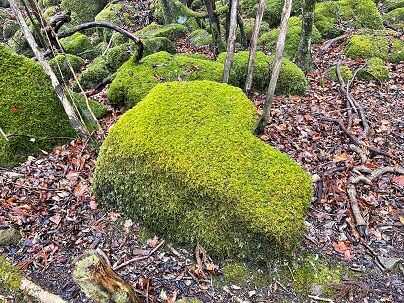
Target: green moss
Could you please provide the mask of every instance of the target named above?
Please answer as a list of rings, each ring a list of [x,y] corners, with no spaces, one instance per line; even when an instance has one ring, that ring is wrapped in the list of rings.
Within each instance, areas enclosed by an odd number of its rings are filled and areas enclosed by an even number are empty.
[[[185,80],[198,80],[207,79],[216,81],[220,81],[223,68],[221,64],[208,60],[198,59],[184,55],[172,55],[166,52],[160,52],[148,56],[143,59],[140,64],[136,64],[133,58],[128,61],[119,69],[116,77],[108,89],[107,93],[109,101],[113,104],[124,104],[129,107],[133,106],[137,103],[156,85],[161,82],[171,81],[180,79]]]
[[[61,8],[66,11],[71,11],[72,20],[69,24],[75,25],[90,21],[94,21],[95,16],[104,8],[108,1],[106,0],[61,0]]]
[[[48,61],[51,67],[57,76],[60,82],[64,80],[67,81],[73,78],[73,74],[69,66],[69,63],[75,73],[79,72],[81,68],[85,63],[83,59],[77,56],[69,54],[64,55],[62,54],[57,54],[55,57]]]
[[[269,23],[269,25],[274,26],[278,26],[281,20],[281,15],[284,3],[284,0],[267,0],[266,8],[263,19],[264,21]],[[256,16],[257,0],[240,0],[240,5],[242,13],[246,16],[250,18],[255,18]],[[296,14],[296,15],[300,14],[300,10],[302,6],[303,1],[297,0],[298,1],[293,1],[292,6],[292,15]]]
[[[212,35],[210,33],[203,29],[198,29],[194,31],[189,35],[189,38],[192,44],[196,46],[202,46],[211,44],[213,41]]]
[[[404,6],[404,0],[387,0],[383,1],[383,8],[384,8],[386,12],[388,12],[397,8],[403,8]]]
[[[0,44],[0,126],[9,137],[9,141],[0,138],[0,165],[6,166],[14,164],[24,159],[27,155],[51,148],[56,144],[67,142],[64,137],[74,137],[75,133],[71,127],[63,109],[54,92],[49,79],[42,69],[40,65],[31,60],[15,54],[4,45]]]
[[[95,18],[96,21],[106,21],[114,23],[118,25],[120,21],[120,16],[123,12],[124,7],[123,3],[110,3],[100,12],[99,12]]]
[[[403,41],[399,39],[393,39],[392,41],[390,53],[389,57],[389,61],[393,63],[398,63],[402,61],[404,61],[404,41]]]
[[[183,298],[175,302],[180,303],[201,303],[203,302],[198,299],[194,298]]]
[[[84,89],[88,89],[93,88],[99,84],[102,80],[107,78],[110,74],[105,59],[101,57],[100,57],[98,58],[97,58],[90,64],[87,67],[81,74],[79,78],[79,81],[81,85]]]
[[[388,53],[389,48],[387,39],[383,36],[363,35],[353,35],[349,41],[349,42],[345,49],[345,53],[348,57],[353,58],[365,58],[378,57],[383,59],[387,59]]]
[[[292,273],[293,287],[296,292],[302,295],[308,295],[312,293],[315,288],[317,292],[320,291],[324,295],[330,295],[331,291],[331,286],[340,283],[343,272],[341,268],[337,266],[331,266],[324,261],[312,256],[307,256],[297,262],[294,262],[291,267],[292,269]]]
[[[2,26],[2,35],[0,32],[0,37],[2,36],[4,40],[8,40],[12,37],[13,37],[16,32],[18,31],[19,27],[18,23],[16,21],[12,20],[8,19],[10,20],[5,20]],[[1,31],[1,26],[0,29]]]
[[[52,17],[61,10],[60,9],[58,6],[51,6],[47,8],[46,9],[43,13],[43,16],[48,23]]]
[[[45,7],[48,8],[46,7],[56,6],[60,4],[61,0],[39,0],[38,2],[41,7]]]
[[[291,17],[288,22],[288,30],[285,42],[284,55],[285,56],[290,58],[294,58],[299,46],[301,33],[302,29],[302,20],[298,17]],[[268,49],[274,52],[275,51],[278,38],[279,34],[279,29],[277,28],[269,31],[269,32],[262,34],[259,40],[259,44],[263,45]],[[314,26],[312,37],[312,44],[318,43],[321,39],[321,35],[318,30]]]
[[[2,290],[4,286],[7,289],[13,290],[17,290],[20,288],[22,276],[18,269],[17,269],[9,262],[2,256],[0,254],[0,287]]]
[[[383,19],[390,24],[401,30],[404,30],[404,7],[402,8],[398,8],[393,10],[389,12],[383,16]]]
[[[383,25],[382,18],[378,10],[376,3],[372,0],[341,0],[340,3],[341,9],[341,13],[345,21],[352,22],[355,27],[360,28],[379,29],[383,29]]]
[[[322,2],[316,3],[315,10],[315,25],[316,27],[324,38],[329,38],[338,36],[342,31],[338,28],[337,24],[341,21],[341,12],[340,3],[337,1],[326,1]]]
[[[73,54],[84,58],[88,57],[86,55],[89,49],[92,47],[90,39],[85,35],[77,32],[77,33],[73,34],[72,36],[60,39],[60,42],[62,46],[66,53]]]
[[[297,65],[285,58],[283,61],[276,89],[276,94],[286,94],[299,95],[304,94],[307,87],[307,81],[303,72]],[[259,91],[265,91],[269,83],[270,75],[272,71],[271,68],[274,56],[268,56],[259,51],[256,56],[256,64],[253,82],[253,88]],[[230,75],[230,84],[243,88],[245,85],[245,80],[247,72],[249,52],[247,51],[242,51],[235,54],[231,72]],[[225,61],[226,53],[220,53],[217,60],[222,63]]]
[[[143,39],[144,47],[144,56],[146,56],[157,52],[164,51],[171,53],[175,53],[175,51],[176,51],[174,42],[164,37],[153,37],[151,38]]]
[[[353,74],[351,70],[348,66],[344,65],[341,65],[341,75],[343,79],[345,82],[353,78]],[[336,82],[338,82],[339,81],[338,76],[336,70],[336,66],[331,67],[328,72],[328,77],[332,80]]]
[[[163,235],[169,240],[186,245],[192,245],[198,242],[213,256],[258,259],[264,259],[281,251],[286,252],[294,247],[304,232],[304,217],[312,195],[311,178],[300,166],[286,155],[259,140],[252,133],[256,120],[256,109],[241,90],[226,84],[207,81],[161,83],[153,88],[145,98],[132,109],[126,112],[112,128],[102,147],[97,163],[93,187],[97,200],[106,207],[117,207],[133,218],[139,219],[151,230]]]
[[[187,28],[183,25],[179,24],[174,24],[160,25],[156,23],[152,23],[135,33],[142,38],[163,37],[167,38],[171,40],[174,40],[185,33]]]
[[[27,57],[33,57],[33,52],[24,36],[24,35],[21,30],[18,30],[8,42],[8,45],[18,54],[23,55]]]
[[[224,279],[226,283],[228,283],[243,284],[246,280],[248,278],[249,272],[245,264],[241,263],[228,263],[230,264],[226,264],[223,268]]]
[[[255,19],[253,18],[249,18],[242,21],[244,21],[244,28],[247,39],[248,40],[252,39],[251,38],[255,22]],[[260,29],[260,32],[261,34],[266,32],[270,30],[270,27],[268,23],[264,21],[262,21]],[[240,33],[239,29],[237,29],[238,39],[240,39]]]
[[[371,58],[367,61],[367,65],[365,69],[358,73],[358,78],[365,80],[372,80],[385,81],[389,79],[389,70],[382,59],[376,57],[372,58]]]

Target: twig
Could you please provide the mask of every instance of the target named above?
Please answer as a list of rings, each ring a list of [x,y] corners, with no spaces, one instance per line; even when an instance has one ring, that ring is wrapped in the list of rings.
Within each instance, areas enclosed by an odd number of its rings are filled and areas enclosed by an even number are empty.
[[[330,48],[333,43],[334,45],[334,43],[344,39],[351,35],[349,34],[351,33],[347,33],[345,34],[332,39],[325,41],[322,47],[321,46],[321,51],[324,52]]]
[[[347,129],[350,129],[352,125],[352,109],[356,110],[357,112],[355,104],[350,98],[347,98],[347,103],[346,105],[348,117]],[[337,63],[336,68],[337,77],[339,81],[340,85],[341,88],[345,87],[345,82],[342,75],[341,71],[341,67],[340,63]]]
[[[7,136],[1,127],[0,128],[0,133],[4,138],[6,141],[10,141],[9,140]]]
[[[116,271],[134,262],[141,261],[147,259],[155,253],[165,242],[165,240],[162,240],[158,245],[149,252],[146,256],[138,257],[133,258],[117,266],[113,267],[113,270]]]
[[[324,298],[318,296],[308,295],[308,297],[316,301],[328,302],[333,303],[334,301],[332,299]]]
[[[356,188],[354,184],[350,180],[349,183],[347,187],[347,193],[350,200],[350,204],[351,208],[355,221],[356,225],[355,226],[357,230],[361,237],[366,237],[367,235],[367,224],[362,215],[360,209],[356,196],[357,196]]]

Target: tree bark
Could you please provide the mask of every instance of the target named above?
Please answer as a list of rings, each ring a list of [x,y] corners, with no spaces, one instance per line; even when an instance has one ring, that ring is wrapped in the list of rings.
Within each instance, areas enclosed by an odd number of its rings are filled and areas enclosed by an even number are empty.
[[[311,51],[312,37],[313,26],[314,20],[314,12],[315,8],[316,0],[304,0],[303,11],[302,29],[301,34],[300,41],[297,54],[296,61],[300,68],[307,72],[311,70],[313,63]]]
[[[243,47],[247,47],[247,39],[245,31],[244,23],[242,17],[240,13],[240,7],[238,7],[237,19],[237,23],[239,27],[240,33],[240,40],[241,44]]]
[[[164,22],[167,24],[175,22],[174,17],[174,10],[172,0],[160,0],[161,3],[163,8],[164,18]]]
[[[266,0],[260,0],[257,10],[257,12],[253,31],[250,43],[249,56],[248,66],[247,73],[245,90],[247,94],[249,94],[251,90],[253,78],[253,75],[255,67],[256,53],[258,38],[260,30],[262,20],[263,16],[266,6]]]
[[[141,302],[131,285],[123,280],[119,275],[114,272],[108,259],[102,251],[97,250],[95,251],[88,251],[78,258],[75,262],[75,268],[73,272],[73,279],[87,296],[98,303],[139,303]]]
[[[264,129],[270,120],[270,111],[273,101],[273,99],[281,67],[285,41],[288,28],[288,20],[290,16],[292,4],[292,0],[285,0],[283,8],[279,35],[277,43],[275,58],[273,63],[271,79],[269,84],[267,93],[266,100],[263,107],[263,113],[260,119],[257,124],[255,131],[257,135],[263,132]]]
[[[237,22],[237,16],[238,0],[231,0],[230,16],[229,35],[227,41],[227,53],[225,63],[224,65],[223,80],[224,83],[228,83],[230,75],[231,67],[233,62],[235,47],[236,36]]]
[[[221,34],[219,17],[218,16],[216,12],[215,0],[204,0],[207,10],[210,24],[212,35],[214,43],[214,52],[216,56],[222,48]]]
[[[81,137],[88,137],[89,133],[85,125],[83,125],[77,116],[72,105],[68,100],[64,92],[64,88],[60,83],[51,68],[49,64],[44,58],[43,54],[39,49],[37,44],[24,19],[18,7],[16,0],[10,0],[10,5],[21,28],[25,37],[34,53],[38,61],[42,66],[45,72],[50,78],[54,89],[68,117],[70,124],[76,131]]]

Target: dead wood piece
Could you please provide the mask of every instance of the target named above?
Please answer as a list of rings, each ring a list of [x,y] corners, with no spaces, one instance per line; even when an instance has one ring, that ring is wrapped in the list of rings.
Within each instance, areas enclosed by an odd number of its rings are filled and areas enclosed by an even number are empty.
[[[323,45],[323,48],[322,46],[321,51],[325,52],[329,48],[335,43],[341,40],[343,40],[350,36],[350,33],[346,33],[346,34],[340,36],[326,41],[325,42]]]
[[[113,24],[109,22],[101,21],[96,21],[92,22],[89,22],[81,24],[75,27],[68,31],[57,34],[58,38],[62,38],[70,36],[77,32],[93,28],[99,28],[97,27],[106,28],[119,32],[121,34],[126,36],[137,44],[139,48],[138,51],[136,58],[136,61],[138,61],[143,57],[144,45],[141,39],[130,32]]]
[[[355,220],[356,226],[356,228],[361,237],[366,237],[367,235],[367,224],[362,215],[357,199],[357,193],[356,188],[351,179],[347,187],[347,193],[350,200],[350,204],[353,215]]]
[[[123,280],[119,275],[117,275],[111,267],[108,258],[103,254],[98,251],[92,250],[86,252],[75,261],[75,268],[73,272],[73,276],[74,280],[88,297],[98,303],[141,303],[140,299],[131,285]]]
[[[48,292],[43,289],[42,288],[31,281],[26,279],[27,278],[22,278],[20,287],[21,291],[34,298],[39,302],[44,303],[65,303],[67,302],[58,296]]]

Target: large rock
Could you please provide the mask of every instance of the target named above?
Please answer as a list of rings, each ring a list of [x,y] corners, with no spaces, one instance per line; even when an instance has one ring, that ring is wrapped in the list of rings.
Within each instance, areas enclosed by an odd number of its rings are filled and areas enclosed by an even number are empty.
[[[108,2],[108,0],[61,0],[61,8],[66,11],[71,11],[72,15],[72,20],[69,24],[75,25],[86,22],[94,21],[95,17],[105,6]]]
[[[4,45],[0,44],[0,125],[2,129],[8,137],[9,141],[7,141],[0,135],[0,166],[16,164],[15,163],[24,159],[27,155],[36,153],[42,150],[48,149],[59,143],[66,142],[66,137],[75,137],[75,132],[71,127],[63,109],[54,92],[49,79],[38,64],[32,60],[16,54]]]
[[[312,187],[310,175],[287,155],[264,143],[253,135],[252,130],[256,122],[256,109],[240,89],[226,84],[207,81],[187,82],[171,82],[157,85],[140,103],[124,114],[112,128],[102,146],[97,163],[93,187],[98,202],[109,208],[119,208],[131,217],[142,220],[146,227],[172,241],[187,245],[199,243],[213,255],[220,257],[263,259],[274,253],[291,249],[297,244],[304,233],[304,218],[312,196]]]

